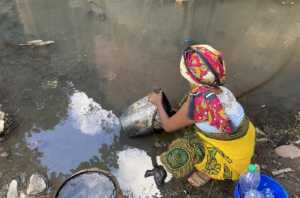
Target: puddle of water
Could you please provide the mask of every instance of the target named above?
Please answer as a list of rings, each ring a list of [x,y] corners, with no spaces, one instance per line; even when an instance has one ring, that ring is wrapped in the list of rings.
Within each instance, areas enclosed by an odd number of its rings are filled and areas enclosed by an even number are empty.
[[[33,131],[29,131],[26,137],[26,141],[29,147],[33,150],[37,150],[40,154],[41,164],[47,168],[49,173],[53,172],[60,173],[71,173],[71,170],[75,169],[79,166],[81,162],[88,161],[92,158],[96,159],[100,162],[101,158],[99,151],[103,145],[109,146],[119,138],[120,126],[119,119],[110,111],[105,110],[97,103],[83,92],[75,91],[70,97],[70,101],[68,109],[67,118],[63,120],[52,129],[50,130],[46,130],[38,129],[38,132]]]
[[[242,1],[228,2],[215,0],[207,1],[190,0],[182,5],[176,5],[174,1],[136,0],[70,0],[66,1],[56,0],[1,0],[0,5],[0,43],[0,100],[3,106],[11,107],[24,122],[2,145],[12,154],[4,163],[0,163],[0,172],[4,172],[0,185],[8,184],[12,178],[25,172],[29,174],[38,171],[45,174],[66,174],[88,167],[95,166],[104,167],[111,170],[117,175],[124,190],[129,191],[135,196],[140,196],[144,188],[149,195],[160,194],[151,181],[143,178],[145,169],[150,169],[150,160],[146,153],[152,153],[154,138],[147,138],[130,140],[119,132],[115,116],[104,109],[113,109],[116,113],[143,96],[155,86],[160,86],[166,91],[174,105],[186,92],[186,84],[180,75],[178,66],[182,41],[189,36],[198,42],[211,44],[224,52],[228,67],[228,85],[235,93],[239,93],[258,84],[275,73],[278,69],[287,65],[299,65],[298,54],[300,49],[298,36],[300,32],[299,13],[299,2],[292,5],[281,5],[280,1],[271,0],[263,2]],[[253,106],[262,103],[278,103],[278,97],[283,97],[282,102],[291,109],[298,104],[296,100],[300,92],[286,81],[293,74],[293,80],[297,81],[299,69],[286,71],[286,75],[273,86],[260,94],[260,100],[253,98]],[[55,44],[45,48],[15,48],[13,44],[33,39],[54,40]],[[72,81],[79,91],[66,94],[62,86],[66,81]],[[50,178],[51,182],[60,184],[64,178]],[[2,40],[9,41],[8,46],[2,44]],[[103,122],[100,118],[111,116]],[[230,195],[220,193],[223,198]],[[180,191],[175,184],[174,191]],[[134,175],[138,180],[131,180]],[[136,164],[142,165],[139,170]],[[277,88],[284,85],[283,89]]]

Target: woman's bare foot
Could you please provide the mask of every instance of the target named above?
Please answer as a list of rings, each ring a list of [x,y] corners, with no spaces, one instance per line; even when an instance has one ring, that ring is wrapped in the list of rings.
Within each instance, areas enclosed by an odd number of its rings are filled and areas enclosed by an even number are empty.
[[[211,178],[204,173],[200,171],[195,171],[188,179],[189,184],[190,184],[195,187],[199,187],[205,185],[210,179]]]

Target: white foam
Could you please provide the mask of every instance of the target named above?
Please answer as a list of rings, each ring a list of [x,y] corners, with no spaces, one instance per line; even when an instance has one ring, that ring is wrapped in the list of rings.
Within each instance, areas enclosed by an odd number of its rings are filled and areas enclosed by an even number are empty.
[[[118,163],[119,169],[115,170],[114,173],[118,180],[122,189],[128,197],[135,198],[150,198],[154,196],[161,197],[160,191],[158,190],[154,181],[153,177],[144,178],[145,171],[153,168],[150,156],[149,157],[145,151],[134,148],[135,149],[129,149],[122,151],[118,153]]]
[[[119,132],[121,128],[119,120],[117,116],[111,112],[104,109],[97,103],[91,98],[90,98],[83,92],[76,91],[70,98],[69,113],[74,122],[74,127],[78,129],[83,133],[88,135],[92,135],[99,134],[105,132]]]

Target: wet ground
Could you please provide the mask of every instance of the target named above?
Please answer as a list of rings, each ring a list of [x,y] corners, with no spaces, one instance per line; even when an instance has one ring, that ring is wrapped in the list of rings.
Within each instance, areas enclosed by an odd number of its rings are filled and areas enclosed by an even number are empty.
[[[296,171],[278,179],[285,185],[291,195],[300,196],[300,191],[296,188],[300,177],[299,160],[284,160],[276,157],[273,152],[274,147],[300,139],[296,116],[299,111],[300,89],[298,85],[300,54],[300,17],[299,10],[300,2],[271,0],[263,1],[202,1],[190,0],[186,3],[177,4],[172,0],[51,0],[1,0],[0,5],[0,101],[3,109],[14,114],[19,123],[18,129],[4,139],[0,144],[9,154],[8,158],[1,158],[0,165],[0,198],[6,186],[13,178],[26,179],[33,173],[40,172],[49,178],[49,192],[45,196],[52,196],[56,189],[69,174],[88,167],[99,167],[112,171],[129,190],[140,185],[142,171],[134,170],[130,163],[143,164],[142,169],[151,166],[151,157],[163,150],[153,148],[156,141],[170,142],[173,136],[161,135],[139,139],[130,139],[116,129],[110,130],[97,128],[98,119],[89,116],[79,117],[86,110],[85,105],[90,104],[107,116],[109,109],[117,115],[128,105],[146,94],[155,87],[163,88],[174,105],[187,91],[186,82],[180,77],[178,65],[184,38],[190,38],[200,43],[208,43],[223,51],[228,67],[228,85],[240,98],[251,119],[268,134],[269,144],[257,143],[256,162],[263,164],[267,173],[274,169],[290,167]],[[221,183],[213,182],[200,189],[192,189],[184,180],[172,181],[159,191],[149,182],[147,192],[151,194],[161,194],[165,197],[231,197],[233,184],[229,182]],[[15,46],[32,39],[55,40],[55,45],[37,48]],[[138,197],[147,190],[140,188],[128,194]],[[73,108],[75,94],[80,93],[79,103],[75,103],[81,111]],[[128,180],[134,173],[139,175],[134,179]],[[85,126],[97,127],[91,129]]]

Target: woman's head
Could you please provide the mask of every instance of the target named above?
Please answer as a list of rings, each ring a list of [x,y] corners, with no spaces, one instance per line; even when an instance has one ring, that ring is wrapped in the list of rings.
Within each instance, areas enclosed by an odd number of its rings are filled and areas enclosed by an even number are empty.
[[[220,85],[224,83],[225,79],[226,72],[225,63],[222,56],[220,52],[208,45],[193,45],[185,50],[181,59],[180,66],[180,70],[183,77],[189,81],[192,86],[199,86],[205,84],[205,85],[216,86]]]

